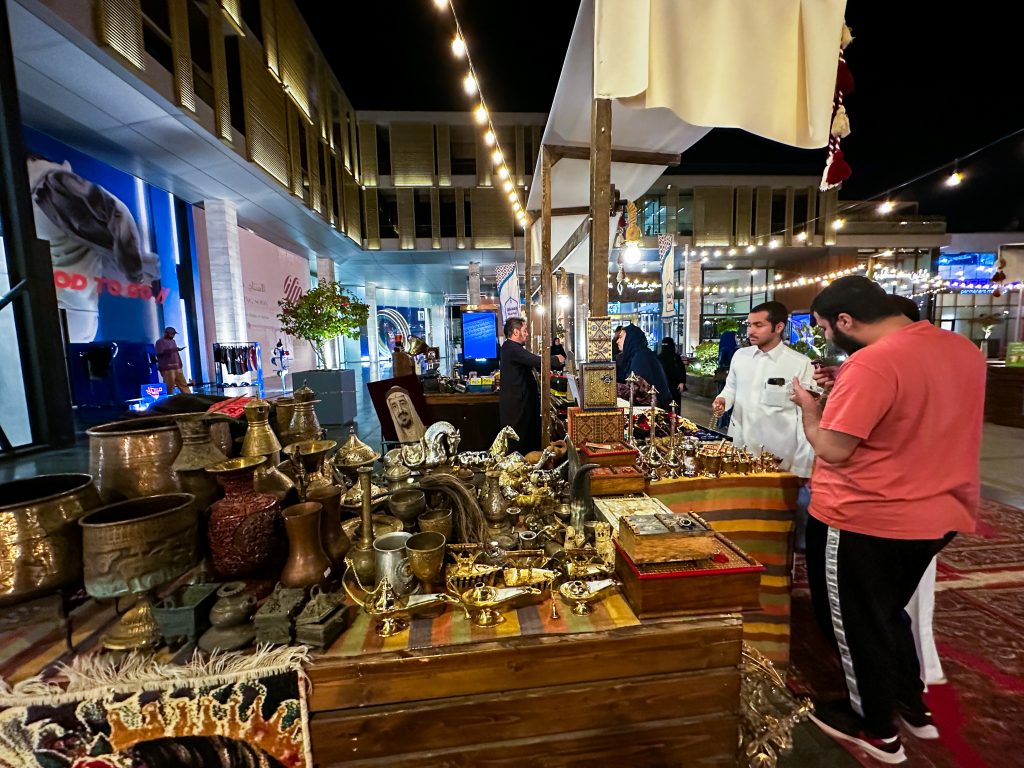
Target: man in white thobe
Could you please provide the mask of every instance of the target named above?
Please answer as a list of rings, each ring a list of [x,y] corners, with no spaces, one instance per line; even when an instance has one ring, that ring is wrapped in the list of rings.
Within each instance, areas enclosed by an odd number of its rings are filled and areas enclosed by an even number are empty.
[[[738,349],[733,357],[724,389],[712,404],[715,415],[733,409],[728,433],[736,446],[744,446],[756,452],[762,447],[782,459],[781,468],[803,478],[810,478],[814,459],[813,451],[804,434],[801,419],[801,411],[790,402],[786,391],[795,377],[806,387],[813,382],[813,367],[809,359],[781,342],[789,315],[788,310],[782,303],[771,301],[753,307],[747,318],[749,347]]]

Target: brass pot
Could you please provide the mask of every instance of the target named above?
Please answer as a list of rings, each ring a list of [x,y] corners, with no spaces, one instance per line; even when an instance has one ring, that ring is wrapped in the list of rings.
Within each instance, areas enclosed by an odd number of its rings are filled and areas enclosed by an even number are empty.
[[[90,473],[94,478],[101,500],[106,504],[128,499],[181,491],[179,479],[171,467],[182,446],[179,430],[171,418],[152,417],[107,423],[87,430],[90,449]]]
[[[10,605],[59,588],[80,578],[82,571],[81,531],[76,521],[102,503],[90,476],[85,474],[55,474],[14,481],[0,485],[0,606]]]
[[[302,588],[311,587],[324,581],[331,575],[332,563],[323,547],[320,531],[322,505],[315,502],[306,502],[287,507],[282,513],[289,541],[289,554],[280,578],[280,583],[287,588]]]
[[[197,519],[194,496],[190,494],[166,494],[139,499],[133,499],[110,505],[89,513],[79,521],[83,534],[85,588],[91,596],[99,598],[117,597],[131,593],[143,593],[174,579],[196,564],[199,559]]]
[[[182,442],[181,449],[171,466],[178,478],[178,482],[181,490],[196,496],[197,510],[204,511],[222,495],[221,490],[212,476],[204,470],[205,468],[228,458],[214,442],[211,429],[214,425],[207,414],[187,414],[175,417]]]

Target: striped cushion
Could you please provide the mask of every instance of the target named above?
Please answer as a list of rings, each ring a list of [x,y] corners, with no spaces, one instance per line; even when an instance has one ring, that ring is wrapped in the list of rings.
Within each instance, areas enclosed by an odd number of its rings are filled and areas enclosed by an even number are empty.
[[[797,497],[801,480],[787,472],[746,476],[731,475],[719,478],[688,478],[663,480],[651,483],[648,492],[677,512],[694,511],[765,567],[761,580],[761,610],[744,612],[744,639],[768,657],[782,671],[788,666],[790,641],[790,588],[793,553],[792,541]]]

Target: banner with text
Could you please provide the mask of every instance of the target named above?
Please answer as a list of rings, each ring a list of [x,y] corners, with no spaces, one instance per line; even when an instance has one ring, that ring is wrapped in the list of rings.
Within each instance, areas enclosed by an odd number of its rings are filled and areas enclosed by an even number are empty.
[[[519,281],[516,262],[510,264],[500,265],[497,269],[496,280],[498,287],[498,295],[501,308],[503,322],[513,317],[521,316]]]

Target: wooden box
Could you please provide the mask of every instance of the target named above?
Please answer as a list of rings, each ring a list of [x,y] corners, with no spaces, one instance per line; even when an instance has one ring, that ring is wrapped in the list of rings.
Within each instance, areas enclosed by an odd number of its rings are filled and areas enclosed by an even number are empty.
[[[589,464],[597,464],[602,467],[621,466],[635,466],[638,458],[638,451],[620,442],[601,443],[585,442],[579,448],[582,463]]]
[[[614,355],[611,318],[607,316],[596,316],[587,318],[586,322],[587,338],[587,360],[596,362],[603,361],[613,361]]]
[[[642,618],[760,608],[760,578],[764,568],[723,536],[716,532],[715,537],[721,546],[719,551],[711,560],[680,563],[664,563],[641,565],[635,564],[616,542],[616,575],[622,583],[622,590],[631,608],[638,617]]]
[[[618,544],[634,563],[640,564],[704,560],[710,558],[721,548],[710,528],[694,515],[670,513],[664,513],[623,515],[619,519]]]
[[[671,509],[658,499],[644,494],[632,496],[624,495],[623,496],[594,499],[594,510],[599,521],[607,522],[611,528],[613,537],[617,537],[620,527],[619,520],[623,515],[640,514],[653,514],[662,513],[673,514]]]
[[[623,410],[618,408],[596,411],[586,411],[578,407],[569,407],[567,411],[567,429],[569,439],[577,446],[586,442],[605,443],[622,440],[624,424]]]
[[[580,393],[581,401],[580,406],[585,410],[603,410],[615,408],[617,400],[616,371],[614,362],[584,362],[581,367],[581,386]]]
[[[631,466],[608,466],[597,468],[590,473],[590,487],[592,496],[612,496],[635,493],[643,493],[646,488],[646,478],[639,470]]]

